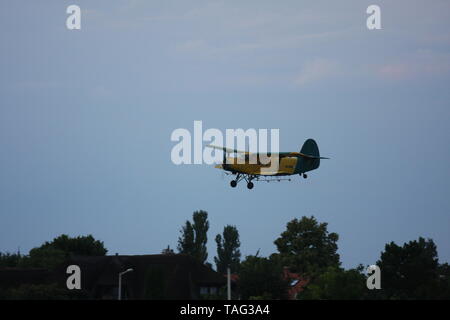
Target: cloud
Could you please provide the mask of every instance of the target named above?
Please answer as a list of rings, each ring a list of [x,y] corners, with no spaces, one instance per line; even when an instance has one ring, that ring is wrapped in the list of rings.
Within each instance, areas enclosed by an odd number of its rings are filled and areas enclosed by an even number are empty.
[[[301,72],[294,80],[295,84],[299,86],[303,86],[314,82],[332,77],[338,74],[340,69],[339,65],[336,61],[325,59],[315,59],[306,63],[305,64]]]
[[[174,49],[176,53],[201,58],[224,58],[236,56],[241,56],[245,54],[262,54],[273,55],[273,50],[281,51],[285,49],[294,49],[311,45],[313,41],[329,39],[339,36],[342,32],[323,32],[321,33],[315,33],[299,35],[287,35],[276,37],[268,37],[250,41],[246,41],[242,39],[228,43],[216,43],[212,40],[208,41],[201,39],[194,39],[181,42],[175,45]]]
[[[377,75],[388,80],[410,80],[419,79],[423,77],[433,77],[450,74],[450,55],[445,53],[439,53],[428,49],[424,50],[422,49],[404,57],[401,61],[397,60],[392,62],[379,65],[376,71]]]
[[[378,73],[381,77],[391,79],[397,79],[395,80],[403,79],[411,77],[414,72],[413,71],[411,67],[404,63],[398,63],[396,64],[391,64],[383,65],[378,69]]]

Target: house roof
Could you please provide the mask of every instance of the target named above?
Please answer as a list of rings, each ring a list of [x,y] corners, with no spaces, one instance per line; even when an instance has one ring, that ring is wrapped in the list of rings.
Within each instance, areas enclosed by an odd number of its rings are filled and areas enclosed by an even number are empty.
[[[288,267],[284,267],[283,270],[283,275],[284,279],[290,281],[290,286],[288,290],[288,295],[290,299],[294,299],[296,298],[298,293],[304,290],[304,288],[308,283],[308,279],[307,279],[303,277],[299,274],[290,272]]]
[[[3,287],[16,286],[19,284],[38,284],[47,282],[51,276],[51,271],[46,269],[36,268],[0,268],[0,285]]]
[[[148,288],[154,288],[153,281],[158,282],[161,288],[160,296],[169,299],[188,299],[197,297],[200,286],[208,286],[221,287],[227,283],[223,276],[188,255],[180,254],[157,254],[155,255],[123,255],[101,256],[72,256],[55,270],[6,268],[0,269],[0,285],[5,286],[16,286],[22,284],[39,284],[53,282],[59,283],[61,286],[65,286],[68,275],[66,271],[69,265],[76,265],[80,267],[81,273],[81,287],[88,292],[95,298],[103,295],[102,291],[106,288],[117,288],[119,273],[133,267],[133,271],[122,277],[123,284],[129,287],[132,293],[130,297],[135,299],[148,298]]]
[[[118,255],[98,257],[73,257],[64,265],[77,264],[84,273],[83,277],[85,280],[84,286],[92,290],[97,286],[112,286],[117,285],[119,273],[129,268],[133,268],[133,272],[126,275],[123,280],[134,286],[134,291],[143,294],[144,288],[144,283],[149,275],[148,273],[156,270],[163,273],[166,296],[174,299],[191,297],[197,291],[195,288],[201,286],[214,286],[219,287],[225,285],[226,281],[223,276],[199,262],[191,256],[182,254],[158,254],[154,255]]]

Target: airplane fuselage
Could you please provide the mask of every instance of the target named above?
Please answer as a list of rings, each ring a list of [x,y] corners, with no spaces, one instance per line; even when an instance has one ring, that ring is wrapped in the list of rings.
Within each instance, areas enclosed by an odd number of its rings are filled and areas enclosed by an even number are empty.
[[[286,157],[278,159],[278,166],[272,167],[270,161],[268,164],[264,164],[258,161],[253,161],[257,163],[251,163],[247,160],[246,163],[239,163],[237,158],[228,157],[226,160],[225,164],[222,164],[222,168],[227,171],[235,173],[239,173],[251,175],[263,175],[272,176],[291,175],[301,173],[298,169],[298,158],[292,157]]]

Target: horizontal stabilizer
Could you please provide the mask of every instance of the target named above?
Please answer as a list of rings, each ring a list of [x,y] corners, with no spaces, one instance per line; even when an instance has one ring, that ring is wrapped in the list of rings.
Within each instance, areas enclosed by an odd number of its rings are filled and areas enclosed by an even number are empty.
[[[328,159],[330,158],[317,156],[307,154],[300,152],[285,152],[279,154],[279,157],[295,157],[299,158],[316,159]]]
[[[306,158],[313,159],[331,159],[327,157],[314,156],[306,154],[300,152],[299,155]]]

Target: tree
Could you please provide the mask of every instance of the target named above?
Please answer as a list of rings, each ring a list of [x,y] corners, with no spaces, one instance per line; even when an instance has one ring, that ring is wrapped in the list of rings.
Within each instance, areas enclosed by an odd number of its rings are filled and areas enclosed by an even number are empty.
[[[443,264],[439,265],[438,271],[439,277],[439,291],[436,296],[436,299],[440,299],[441,300],[446,299],[446,300],[450,299],[450,266],[447,262]]]
[[[5,267],[16,267],[19,265],[23,258],[23,255],[20,254],[20,252],[14,253],[12,254],[7,252],[5,253],[1,253],[0,251],[0,268]]]
[[[193,227],[191,223],[192,222],[186,221],[185,226],[182,227],[181,232],[180,230],[181,235],[178,240],[178,249],[179,253],[189,254],[193,256],[194,256],[195,246],[194,241],[195,243],[195,236]]]
[[[45,242],[41,247],[33,249],[34,250],[44,249],[49,248],[53,248],[62,251],[68,255],[71,254],[75,255],[90,256],[104,256],[107,252],[103,242],[95,239],[92,235],[84,236],[80,236],[71,238],[67,235],[63,234],[62,235],[54,239],[50,242]]]
[[[223,237],[218,233],[215,239],[217,246],[217,257],[213,257],[216,264],[217,272],[222,273],[226,273],[229,265],[232,273],[237,272],[239,267],[241,254],[239,249],[240,247],[239,234],[237,229],[235,226],[227,225],[223,231]]]
[[[67,235],[63,234],[50,242],[46,242],[39,247],[31,249],[29,253],[29,256],[23,259],[22,266],[27,267],[38,267],[51,269],[57,266],[72,255],[89,256],[103,256],[107,253],[107,249],[104,246],[103,242],[94,239],[92,235],[84,236],[80,236],[72,238]]]
[[[310,275],[326,269],[329,267],[339,267],[340,264],[337,249],[338,234],[334,233],[329,233],[327,229],[327,223],[319,223],[312,215],[310,218],[302,216],[301,220],[294,219],[288,223],[286,229],[274,243],[277,247],[280,257],[284,264],[296,272]]]
[[[242,299],[285,299],[287,294],[288,286],[288,282],[282,278],[283,270],[281,265],[267,258],[254,256],[247,256],[245,260],[241,263],[239,275],[239,288]]]
[[[366,278],[364,274],[362,264],[358,268],[347,270],[337,267],[329,267],[322,273],[315,278],[312,283],[309,283],[305,290],[299,294],[299,299],[330,300],[357,300],[365,298],[365,296],[368,290],[366,286]]]
[[[406,243],[401,247],[392,242],[386,245],[377,264],[380,268],[381,272],[381,284],[383,297],[389,299],[434,299],[446,297],[448,300],[448,266],[444,265],[440,266],[438,262],[437,249],[432,239],[426,240],[420,236],[419,239]]]
[[[206,246],[207,240],[207,232],[209,229],[209,223],[207,219],[208,215],[206,211],[201,210],[193,212],[193,223],[186,221],[185,226],[183,226],[181,231],[181,235],[178,240],[178,247],[179,253],[191,255],[192,256],[202,263],[205,263],[208,255]]]

